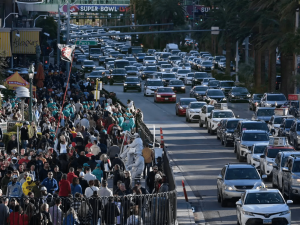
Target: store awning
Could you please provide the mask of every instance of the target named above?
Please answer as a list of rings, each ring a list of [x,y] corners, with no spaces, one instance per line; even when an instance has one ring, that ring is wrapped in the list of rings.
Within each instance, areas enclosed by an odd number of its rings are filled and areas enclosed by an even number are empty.
[[[10,33],[11,29],[9,28],[0,28],[0,51],[3,52],[3,53],[5,57],[9,57],[13,56],[11,54],[11,48],[10,37]]]
[[[4,83],[5,83],[7,87],[8,85],[8,89],[14,89],[14,90],[18,87],[25,87],[29,88],[30,84],[20,76],[18,72],[15,72],[15,73],[7,78]],[[36,87],[34,85],[33,87],[33,91],[36,91]]]

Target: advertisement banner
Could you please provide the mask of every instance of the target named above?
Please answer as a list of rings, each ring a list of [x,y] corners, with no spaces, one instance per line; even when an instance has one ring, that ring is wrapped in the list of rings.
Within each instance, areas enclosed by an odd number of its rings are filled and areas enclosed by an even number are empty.
[[[84,4],[86,5],[73,5],[70,7],[70,11],[71,13],[82,12],[89,12],[94,13],[92,12],[113,13],[111,12],[122,13],[127,12],[129,9],[129,5],[90,5]],[[67,5],[64,5],[63,8],[63,12],[67,12]]]
[[[44,0],[15,0],[15,2],[20,3],[43,3]]]
[[[18,37],[16,34],[17,31],[13,31],[12,34],[12,53],[15,54],[36,54],[36,46],[39,45],[40,45],[39,40],[39,31],[20,31]]]

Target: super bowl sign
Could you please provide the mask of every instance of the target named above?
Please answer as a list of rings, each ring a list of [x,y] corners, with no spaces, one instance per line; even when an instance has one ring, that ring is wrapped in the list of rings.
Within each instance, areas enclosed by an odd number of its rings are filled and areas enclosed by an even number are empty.
[[[70,7],[70,11],[71,13],[82,12],[121,12],[119,13],[127,12],[129,9],[129,5],[74,5]],[[67,12],[67,5],[64,5],[63,7],[63,11],[66,12]]]

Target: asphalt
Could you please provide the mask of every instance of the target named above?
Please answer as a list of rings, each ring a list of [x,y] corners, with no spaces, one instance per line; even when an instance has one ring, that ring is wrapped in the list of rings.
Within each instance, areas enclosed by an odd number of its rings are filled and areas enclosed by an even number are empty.
[[[171,103],[154,103],[153,97],[144,97],[143,92],[139,93],[135,91],[128,91],[124,93],[121,84],[116,84],[112,86],[108,85],[103,86],[108,90],[115,92],[118,98],[125,103],[129,99],[133,100],[136,107],[140,108],[144,114],[144,121],[152,132],[155,125],[156,139],[160,139],[159,133],[159,129],[162,128],[167,151],[171,159],[172,167],[176,180],[178,195],[178,224],[193,224],[191,217],[191,209],[193,210],[194,218],[196,224],[226,224],[231,225],[236,224],[237,219],[235,205],[231,204],[223,209],[217,201],[216,179],[222,168],[226,164],[232,162],[237,162],[236,157],[233,151],[233,147],[223,147],[217,139],[215,135],[208,134],[206,128],[199,128],[198,123],[187,123],[184,117],[179,117],[175,115],[175,104]],[[235,114],[240,116],[240,118],[246,118],[251,119],[253,112],[248,110],[248,103],[228,103],[229,108],[233,110]],[[292,224],[300,224],[300,216],[296,210],[299,210],[299,204],[294,204],[291,206],[292,212]],[[189,203],[185,202],[181,184],[182,179],[185,183],[189,199]],[[186,94],[177,94],[177,99],[189,96],[190,87],[187,87]],[[267,186],[271,187],[270,183],[266,182]]]

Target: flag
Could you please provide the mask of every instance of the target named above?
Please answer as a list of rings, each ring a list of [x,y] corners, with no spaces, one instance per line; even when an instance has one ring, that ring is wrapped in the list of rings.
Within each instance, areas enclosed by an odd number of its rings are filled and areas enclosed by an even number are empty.
[[[65,61],[71,62],[72,60],[72,54],[75,48],[75,45],[68,45],[62,44],[58,44],[58,47],[61,51],[61,59]]]

